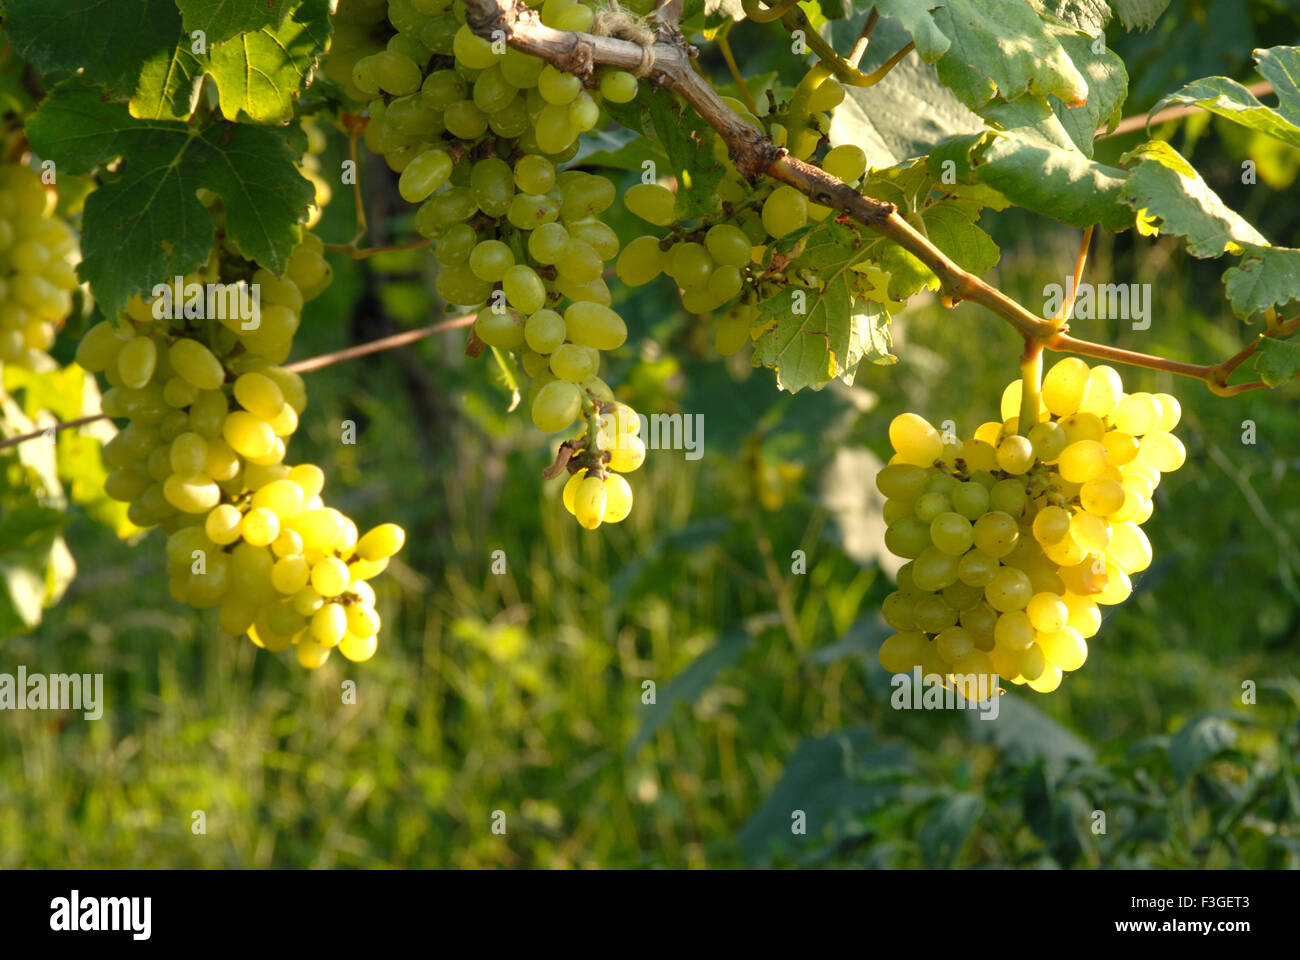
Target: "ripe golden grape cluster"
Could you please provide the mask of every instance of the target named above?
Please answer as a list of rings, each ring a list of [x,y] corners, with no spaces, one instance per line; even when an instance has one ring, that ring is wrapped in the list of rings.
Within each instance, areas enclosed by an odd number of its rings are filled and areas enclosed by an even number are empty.
[[[784,265],[773,264],[767,252],[772,242],[831,215],[831,208],[810,202],[802,192],[764,177],[752,183],[737,170],[721,137],[714,134],[711,148],[725,170],[718,192],[723,210],[686,229],[674,229],[669,235],[642,235],[626,245],[616,265],[619,278],[630,286],[640,286],[665,273],[680,287],[683,308],[698,315],[722,310],[714,332],[716,349],[725,357],[737,352],[757,333],[758,303],[780,293],[794,278],[786,276]],[[800,159],[812,159],[821,144],[824,130],[829,129],[829,112],[845,97],[844,87],[828,77],[803,102],[810,115],[789,151]],[[659,183],[642,183],[629,188],[622,199],[627,210],[655,227],[672,228],[683,221],[674,192]],[[859,146],[846,144],[829,149],[818,162],[824,170],[853,187],[866,173],[866,155]],[[787,146],[786,112],[756,116],[739,99],[721,98],[739,116],[768,134],[778,146]],[[871,291],[867,280],[854,273],[855,295],[865,296]]]
[[[172,598],[200,609],[217,608],[221,628],[234,636],[245,632],[256,645],[278,653],[295,645],[297,661],[310,669],[322,665],[336,646],[346,659],[363,662],[375,653],[380,622],[369,580],[384,570],[405,539],[401,527],[386,523],[361,536],[352,520],[322,502],[323,470],[312,464],[285,464],[286,444],[307,404],[303,379],[281,365],[289,355],[304,303],[321,293],[333,277],[318,237],[305,233],[282,278],[240,256],[228,242],[218,246],[203,269],[183,279],[201,293],[209,283],[259,291],[260,308],[252,318],[226,307],[215,315],[195,297],[132,298],[116,319],[93,326],[79,343],[76,359],[87,371],[103,372],[110,386],[103,396],[103,412],[129,421],[104,448],[104,463],[113,469],[104,486],[110,497],[129,503],[128,517],[140,527],[160,526],[167,534],[166,556]]]
[[[601,274],[620,249],[616,233],[598,218],[615,200],[615,188],[608,178],[558,167],[577,153],[579,135],[597,125],[601,100],[628,102],[637,95],[637,78],[622,71],[605,71],[596,90],[537,58],[478,37],[465,23],[465,8],[459,0],[391,0],[384,6],[365,2],[341,5],[337,20],[353,34],[343,41],[344,58],[354,58],[348,84],[369,102],[365,144],[399,174],[398,191],[407,202],[417,205],[415,229],[432,242],[439,269],[435,289],[446,302],[479,311],[473,331],[484,345],[515,355],[527,382],[525,397],[535,426],[547,433],[563,432],[579,421],[583,429],[570,464],[584,491],[565,500],[585,528],[623,519],[631,508],[631,488],[615,471],[636,470],[646,448],[633,430],[611,431],[602,411],[613,406],[614,393],[598,375],[602,352],[620,348],[629,334]],[[594,9],[575,0],[548,0],[541,8],[542,23],[560,29],[585,31],[593,25]],[[376,50],[376,37],[388,36]]]
[[[878,658],[890,673],[938,674],[972,697],[977,687],[969,678],[994,674],[1044,693],[1057,689],[1065,673],[1081,668],[1102,621],[1099,607],[1123,602],[1132,592],[1131,576],[1149,567],[1152,548],[1140,525],[1152,515],[1152,495],[1163,474],[1178,469],[1186,459],[1183,445],[1171,432],[1182,414],[1177,400],[1168,394],[1124,393],[1119,375],[1108,366],[1091,367],[1076,357],[1055,363],[1043,380],[1035,423],[1020,432],[1021,380],[1008,384],[1001,403],[1002,420],[982,424],[970,440],[945,439],[922,417],[907,412],[893,419],[888,432],[895,454],[876,476],[877,487],[885,497],[886,546],[906,561],[897,578],[898,590],[885,599],[881,613],[897,633],[884,640]]]
[[[22,164],[0,164],[0,363],[10,363],[35,370],[49,369],[54,365],[47,352],[72,308],[72,292],[79,286],[75,268],[79,255],[79,241],[75,230],[54,214],[58,196],[45,188],[38,173]]]

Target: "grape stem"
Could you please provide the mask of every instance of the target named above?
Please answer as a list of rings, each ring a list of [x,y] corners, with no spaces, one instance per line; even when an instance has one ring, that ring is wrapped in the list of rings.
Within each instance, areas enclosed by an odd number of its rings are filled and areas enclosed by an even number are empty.
[[[368,248],[356,248],[356,241],[345,244],[323,244],[325,250],[340,253],[356,260],[362,260],[380,254],[421,248],[429,246],[431,242],[427,237],[422,239],[401,244]]]
[[[751,113],[757,115],[757,107],[740,71],[728,40],[731,24],[728,25],[718,33],[717,41],[718,47],[737,86],[741,98]]]
[[[1266,386],[1261,382],[1227,385],[1232,372],[1258,348],[1256,340],[1235,355],[1217,364],[1192,364],[1074,338],[1052,321],[1037,315],[984,280],[965,271],[899,215],[896,205],[863,195],[835,177],[776,146],[764,132],[735,113],[723,101],[707,78],[695,69],[696,52],[677,31],[661,26],[656,30],[655,57],[648,78],[657,85],[675,92],[722,137],[738,173],[751,180],[765,175],[797,189],[815,203],[828,206],[894,242],[918,258],[940,280],[942,293],[952,304],[964,299],[977,303],[1007,322],[1027,341],[1048,349],[1200,379],[1219,396],[1230,396]],[[465,0],[468,27],[489,41],[498,29],[510,47],[546,60],[556,68],[586,80],[598,65],[635,72],[643,62],[640,45],[616,38],[554,29],[543,24],[537,13],[520,0]],[[822,63],[842,83],[861,85],[854,77],[842,75],[846,68],[859,78],[865,77],[837,56]],[[1296,331],[1300,318],[1278,324],[1264,335],[1281,338]],[[805,35],[814,55],[831,48],[810,28]],[[808,22],[797,6],[785,15]],[[1163,110],[1153,120],[1169,118]],[[901,50],[891,63],[906,55]]]
[[[408,345],[419,340],[444,332],[469,327],[474,323],[477,314],[468,314],[447,319],[429,326],[397,334],[285,365],[284,369],[298,373],[307,373],[344,361]],[[108,418],[106,414],[100,413],[54,424],[42,429],[0,440],[0,449],[10,448],[34,439]]]
[[[1043,362],[1043,347],[1037,340],[1025,340],[1025,350],[1020,359],[1021,385],[1021,396],[1017,432],[1021,436],[1028,436],[1029,431],[1038,423],[1037,413],[1040,405]]]

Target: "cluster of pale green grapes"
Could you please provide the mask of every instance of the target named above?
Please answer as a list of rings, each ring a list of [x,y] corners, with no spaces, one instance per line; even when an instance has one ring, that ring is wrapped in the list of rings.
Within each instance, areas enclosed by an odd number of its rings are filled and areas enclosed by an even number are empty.
[[[726,170],[718,192],[724,211],[691,229],[674,229],[669,236],[642,235],[626,245],[617,263],[618,277],[631,287],[647,283],[664,273],[680,287],[683,306],[692,313],[704,314],[727,307],[715,328],[715,346],[724,357],[739,351],[752,336],[758,315],[757,303],[782,291],[788,278],[764,269],[769,243],[832,214],[830,208],[809,202],[803,192],[764,178],[752,184],[735,169],[723,139],[714,135],[713,151]],[[652,225],[669,229],[682,220],[673,191],[658,183],[642,183],[629,188],[622,199],[627,210]],[[811,95],[812,126],[798,134],[799,146],[790,152],[801,159],[811,158],[822,140],[819,128],[827,128],[830,110],[844,98],[843,86],[832,79],[824,81]],[[819,163],[824,170],[854,187],[866,173],[866,155],[859,146],[847,144],[829,149]],[[744,119],[767,132],[778,146],[786,146],[787,130],[772,116],[758,118],[740,101],[723,96],[723,102]]]
[[[0,362],[39,370],[52,364],[47,352],[53,346],[58,330],[72,309],[72,292],[79,286],[75,266],[80,254],[77,232],[54,214],[58,196],[45,188],[38,173],[23,164],[0,164]]]
[[[371,99],[364,143],[399,174],[398,191],[407,202],[420,205],[414,219],[418,233],[432,240],[439,269],[435,290],[448,303],[479,310],[474,330],[483,344],[515,354],[528,380],[526,398],[535,426],[548,433],[564,431],[582,420],[586,442],[571,464],[592,471],[585,496],[569,497],[584,528],[624,519],[631,505],[631,492],[623,478],[600,476],[612,456],[623,471],[638,467],[645,449],[633,431],[611,435],[598,423],[601,406],[614,402],[613,392],[598,375],[602,352],[621,347],[628,335],[601,274],[620,249],[616,233],[598,218],[616,199],[613,184],[606,178],[557,166],[575,155],[580,134],[596,126],[601,98],[622,103],[636,98],[638,82],[622,70],[604,72],[597,91],[538,58],[482,40],[466,26],[464,5],[458,0],[388,0],[387,17],[395,31],[384,48],[355,59],[350,83]],[[573,0],[545,0],[540,19],[556,29],[587,31],[594,19],[593,8]],[[622,447],[596,447],[598,438],[622,442]]]
[[[1080,668],[1102,620],[1099,605],[1121,604],[1132,592],[1131,576],[1149,567],[1152,548],[1140,525],[1151,516],[1153,493],[1163,474],[1178,469],[1186,459],[1183,445],[1171,432],[1182,414],[1177,399],[1167,394],[1125,393],[1118,373],[1068,357],[1054,365],[1043,380],[1036,421],[1020,434],[1021,380],[1008,385],[1001,401],[1003,421],[985,423],[965,442],[943,437],[923,418],[910,412],[896,417],[888,429],[895,455],[875,478],[885,498],[886,546],[908,562],[898,571],[897,590],[884,600],[882,616],[898,633],[883,641],[879,660],[890,673],[910,673],[915,667],[948,678],[970,696],[975,690],[974,677],[994,674],[1044,693],[1058,688],[1063,674]]]
[[[217,607],[220,627],[235,636],[245,632],[256,645],[279,653],[294,644],[298,661],[308,669],[322,665],[336,646],[346,659],[363,662],[375,653],[380,622],[369,580],[384,570],[405,539],[401,527],[385,523],[360,537],[353,521],[321,501],[324,475],[318,466],[285,464],[286,445],[307,402],[302,378],[280,365],[288,357],[303,305],[324,290],[332,276],[319,239],[306,233],[281,278],[235,255],[227,242],[217,248],[204,268],[184,282],[258,285],[261,307],[255,320],[225,308],[221,317],[177,316],[136,295],[116,319],[93,326],[80,341],[75,358],[87,371],[104,373],[109,385],[101,405],[107,415],[129,421],[104,448],[107,495],[129,504],[128,517],[140,527],[160,526],[168,535],[166,553],[172,598],[200,609]]]

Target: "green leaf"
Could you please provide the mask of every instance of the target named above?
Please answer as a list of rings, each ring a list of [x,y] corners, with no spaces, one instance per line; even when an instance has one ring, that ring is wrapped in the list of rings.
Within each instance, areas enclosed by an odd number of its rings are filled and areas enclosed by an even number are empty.
[[[1204,713],[1191,718],[1171,737],[1169,744],[1169,757],[1172,770],[1179,783],[1183,782],[1215,756],[1236,743],[1237,733],[1235,726],[1221,715],[1212,713]]]
[[[1088,85],[1033,7],[1025,0],[946,0],[942,4],[909,0],[883,0],[875,5],[881,14],[897,17],[912,35],[919,53],[928,62],[936,62],[939,77],[968,108],[976,109],[996,97],[1010,101],[1028,93],[1039,95],[1054,94],[1069,104],[1087,97]]]
[[[855,368],[863,356],[870,352],[870,325],[855,321],[855,316],[878,315],[873,305],[863,304],[861,309],[855,310],[852,292],[855,279],[848,268],[863,257],[862,242],[856,230],[828,219],[806,235],[803,251],[793,262],[804,281],[785,289],[759,304],[760,316],[772,325],[755,343],[755,355],[762,364],[776,370],[779,387],[793,393],[805,387],[819,387]]]
[[[1007,694],[997,698],[998,713],[995,718],[980,712],[970,713],[970,727],[975,738],[992,742],[1004,753],[1010,763],[1021,765],[1044,759],[1059,763],[1071,760],[1090,762],[1096,757],[1090,746],[1026,700],[1014,694]]]
[[[27,502],[16,507],[11,504],[0,517],[0,638],[28,631],[40,623],[43,609],[52,598],[62,593],[70,577],[67,568],[67,550],[59,535],[67,521],[67,516],[63,511]],[[56,576],[49,577],[53,561]]]
[[[134,91],[141,64],[170,49],[181,30],[181,17],[172,0],[8,0],[4,10],[5,28],[17,54],[45,73],[55,72],[80,73],[90,84],[102,84],[113,92],[127,97]]]
[[[1108,48],[1099,54],[1093,52],[1094,39],[1085,33],[1049,26],[1076,67],[1086,80],[1088,90],[1086,103],[1072,107],[1054,95],[1047,98],[1052,110],[1070,136],[1072,142],[1085,156],[1092,157],[1095,131],[1103,127],[1110,127],[1122,120],[1123,106],[1128,90],[1129,78],[1121,58]]]
[[[698,657],[660,691],[654,704],[644,705],[649,715],[627,746],[627,756],[631,759],[671,718],[678,703],[693,703],[712,683],[718,673],[737,663],[749,647],[751,637],[742,631],[724,636],[710,649]]]
[[[295,6],[295,0],[175,0],[183,18],[184,31],[187,36],[198,30],[203,31],[209,44],[215,44],[241,33],[247,33],[280,26],[291,8]]]
[[[1290,303],[1300,298],[1300,250],[1251,244],[1236,265],[1226,270],[1223,276],[1227,294],[1236,315],[1243,320],[1248,320],[1265,310]]]
[[[920,830],[918,840],[924,864],[927,869],[950,869],[969,837],[983,812],[984,806],[982,797],[972,793],[958,793],[944,799],[931,810]]]
[[[1052,857],[1062,866],[1069,867],[1078,857],[1082,850],[1080,831],[1084,811],[1078,808],[1080,799],[1077,791],[1061,792],[1058,788],[1053,774],[1046,763],[1040,762],[1026,773],[1022,797],[1026,822],[1035,835],[1043,841]]]
[[[121,157],[117,173],[86,200],[79,276],[88,281],[107,316],[121,308],[132,294],[199,267],[208,257],[214,238],[213,219],[196,197],[196,190],[209,189],[223,198],[228,235],[245,256],[280,275],[301,234],[298,222],[304,218],[314,189],[295,169],[295,158],[280,132],[243,125],[219,123],[201,130],[183,124],[133,119],[124,105],[104,102],[94,91],[65,87],[52,94],[26,124],[34,150],[74,175]]]
[[[197,104],[207,57],[199,58],[191,51],[191,42],[183,35],[171,49],[161,49],[144,61],[135,90],[130,101],[130,114],[145,119],[184,120],[192,114]]]
[[[304,0],[287,20],[234,35],[220,43],[210,38],[197,54],[190,34],[180,32],[175,45],[156,53],[144,62],[130,106],[133,116],[151,119],[186,119],[195,107],[204,74],[211,76],[216,84],[221,112],[229,120],[247,119],[257,123],[284,123],[292,117],[294,101],[301,92],[328,41],[330,28],[328,0]]]
[[[1259,72],[1271,85],[1279,100],[1278,111],[1293,125],[1300,126],[1300,46],[1278,46],[1270,48],[1254,50],[1252,54],[1257,63]]]
[[[719,209],[717,189],[726,170],[715,156],[713,150],[716,134],[694,110],[687,109],[666,90],[652,88],[652,92],[644,98],[648,115],[667,156],[671,172],[678,180],[677,209],[680,219],[690,220]]]
[[[1254,368],[1261,380],[1271,387],[1278,387],[1295,379],[1300,373],[1300,343],[1261,336],[1255,355]]]
[[[897,802],[903,794],[899,778],[913,772],[911,757],[902,747],[881,747],[870,749],[875,739],[870,728],[858,727],[803,741],[788,762],[779,780],[740,832],[737,839],[746,861],[754,866],[767,862],[773,855],[788,854],[808,845],[810,838],[822,838],[839,817],[859,816]],[[794,834],[791,828],[798,810],[806,819],[807,836]]]
[[[326,47],[330,33],[329,0],[304,0],[291,17],[278,28],[267,27],[235,37],[212,48],[208,71],[217,83],[222,113],[230,121],[245,116],[257,123],[281,123],[292,118],[294,100],[305,86],[320,55]]]
[[[1114,15],[1106,0],[1031,0],[1040,12],[1059,19],[1074,27],[1094,34],[1102,30]]]
[[[1151,110],[1152,114],[1172,104],[1194,105],[1240,125],[1272,137],[1292,146],[1300,147],[1300,127],[1277,111],[1264,105],[1248,90],[1236,81],[1223,77],[1210,77],[1190,83],[1159,101]]]
[[[1142,215],[1159,217],[1161,231],[1186,237],[1189,252],[1200,258],[1217,257],[1230,248],[1247,244],[1267,245],[1267,240],[1239,215],[1227,207],[1187,161],[1164,141],[1150,141],[1124,156],[1121,162],[1139,161],[1138,166],[1130,171],[1122,192],[1123,200]]]
[[[1092,161],[1073,145],[1060,123],[1043,102],[1023,102],[1017,111],[1035,110],[1039,127],[1029,126],[950,139],[931,152],[928,161],[932,176],[940,180],[948,170],[954,170],[957,182],[980,182],[993,188],[1014,204],[1073,226],[1081,227],[1098,224],[1109,230],[1122,230],[1133,226],[1134,216],[1120,201],[1126,171]],[[953,161],[952,169],[945,166],[945,161]]]
[[[620,125],[610,130],[594,130],[582,136],[579,151],[571,163],[575,167],[584,165],[638,172],[644,171],[643,163],[648,160],[659,166],[667,163],[667,156],[657,141]]]
[[[1170,0],[1113,0],[1115,13],[1118,15],[1126,30],[1143,29],[1149,29],[1168,6]]]

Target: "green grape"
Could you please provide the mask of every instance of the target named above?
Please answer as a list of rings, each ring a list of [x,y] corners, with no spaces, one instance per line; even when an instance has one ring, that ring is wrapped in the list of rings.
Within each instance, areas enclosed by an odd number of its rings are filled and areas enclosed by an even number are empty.
[[[567,343],[563,343],[554,349],[549,366],[552,373],[561,380],[578,383],[595,374],[599,364],[599,353],[591,348]]]
[[[438,70],[429,74],[422,83],[420,96],[431,110],[441,111],[451,104],[465,98],[469,90],[463,78],[455,70]]]
[[[481,304],[490,295],[492,287],[489,282],[481,280],[470,271],[440,270],[435,281],[435,288],[439,295],[449,303],[467,306]]]
[[[514,195],[513,174],[509,165],[498,158],[486,158],[474,164],[470,176],[470,187],[473,198],[479,209],[488,216],[497,217],[503,216],[509,208]]]
[[[169,349],[168,361],[171,367],[177,374],[201,390],[218,390],[225,381],[225,371],[220,362],[206,346],[192,339],[182,338],[173,343]]]
[[[934,492],[928,492],[918,497],[913,508],[916,517],[924,523],[929,524],[940,515],[951,511],[952,505],[949,497],[945,494]]]
[[[519,313],[487,307],[478,313],[474,328],[476,334],[485,344],[502,349],[513,350],[524,344],[524,327]]]
[[[789,186],[783,185],[774,190],[764,202],[762,210],[762,224],[771,237],[780,238],[804,226],[807,221],[808,212],[806,199],[803,194]]]
[[[615,199],[615,190],[613,184],[605,177],[582,174],[575,177],[566,177],[561,188],[562,195],[561,218],[567,221],[582,220],[608,209]]]
[[[556,173],[554,164],[546,157],[536,154],[526,154],[517,161],[513,173],[515,184],[521,192],[529,194],[543,194],[554,186]]]
[[[944,512],[933,518],[930,527],[930,539],[936,547],[945,553],[959,557],[971,547],[973,540],[973,530],[969,520],[956,512]]]
[[[928,639],[923,632],[907,631],[892,635],[883,642],[878,654],[879,662],[889,674],[907,674],[920,665],[927,651]]]
[[[675,196],[671,191],[657,184],[638,184],[626,189],[623,200],[625,208],[638,217],[656,226],[665,227],[676,221]]]
[[[435,256],[439,263],[445,266],[452,266],[466,262],[478,241],[477,235],[473,228],[464,223],[456,223],[447,228],[435,246]]]
[[[999,480],[990,490],[990,505],[993,510],[1014,517],[1020,516],[1028,502],[1025,481],[1016,479]]]
[[[846,183],[852,184],[865,174],[867,163],[866,153],[855,144],[845,144],[833,148],[827,153],[822,162],[822,169]]]
[[[942,597],[935,594],[922,594],[916,599],[913,609],[913,615],[918,628],[929,633],[937,633],[955,624],[959,616],[958,611],[949,605]]]
[[[901,631],[913,630],[917,627],[915,615],[916,599],[907,595],[900,591],[895,591],[885,597],[881,607],[882,616],[891,627]]]
[[[619,241],[616,233],[608,226],[593,218],[567,220],[567,228],[570,234],[589,244],[603,261],[608,261],[619,254]]]
[[[380,89],[395,96],[402,96],[413,93],[420,89],[422,75],[419,67],[410,57],[391,51],[382,51],[370,57],[373,76]]]
[[[695,242],[678,243],[671,251],[668,271],[681,287],[688,290],[706,285],[714,269],[714,263],[703,245]]]
[[[913,413],[903,413],[894,418],[889,427],[889,437],[891,444],[903,462],[923,467],[929,467],[943,455],[943,445],[941,435],[923,418]]]
[[[517,264],[505,270],[502,280],[502,288],[510,305],[526,314],[534,313],[545,305],[546,299],[545,285],[539,275],[529,265]]]
[[[541,309],[529,316],[524,327],[525,340],[529,348],[539,354],[550,354],[563,343],[565,336],[565,321],[561,315],[550,309]]]
[[[606,512],[608,495],[605,481],[599,477],[587,476],[579,484],[574,496],[574,511],[579,524],[587,529],[594,529],[602,523]]]
[[[453,51],[456,59],[470,69],[479,70],[487,69],[497,63],[498,58],[490,43],[474,34],[467,25],[462,24],[456,32],[453,43]]]
[[[975,481],[961,482],[950,495],[953,510],[973,523],[988,511],[990,501],[989,490]]]
[[[610,308],[597,303],[581,302],[570,305],[564,312],[567,338],[575,343],[605,351],[617,349],[627,340],[627,329],[621,317]]]
[[[1014,549],[1019,539],[1019,527],[1014,518],[1007,513],[995,510],[986,514],[977,520],[973,526],[973,543],[976,548],[990,557],[998,559],[1007,555]]]
[[[906,501],[914,501],[923,493],[928,476],[927,471],[923,468],[908,464],[887,465],[878,472],[875,481],[878,490],[888,498]]]
[[[440,149],[429,149],[418,155],[406,166],[399,179],[398,190],[403,199],[411,203],[422,202],[447,181],[453,169],[453,164],[449,154]]]
[[[157,358],[157,350],[153,340],[147,337],[137,336],[123,346],[117,355],[117,368],[124,385],[134,389],[140,389],[146,386],[152,378]]]
[[[619,523],[630,514],[633,503],[633,494],[630,486],[624,477],[617,473],[610,473],[605,480],[606,506],[601,521],[605,523]]]
[[[940,590],[957,581],[958,558],[931,546],[921,552],[914,561],[912,575],[917,586],[922,590],[933,591]]]
[[[486,114],[492,114],[503,109],[516,97],[518,89],[505,79],[499,63],[495,63],[478,75],[474,82],[472,96],[473,101],[478,108]]]
[[[600,82],[600,91],[603,97],[614,103],[627,103],[635,99],[638,92],[638,80],[633,74],[618,70],[607,70],[602,74]]]
[[[660,248],[658,238],[651,236],[641,236],[634,239],[623,248],[616,265],[616,272],[620,280],[632,287],[644,285],[657,277],[664,269],[667,258]]]
[[[985,588],[986,601],[993,609],[1003,613],[1024,609],[1032,596],[1033,588],[1028,576],[1024,572],[1014,568],[1004,566]]]
[[[472,100],[461,100],[448,106],[443,114],[446,130],[461,140],[475,140],[487,131],[488,123],[488,116],[474,104]]]
[[[739,268],[747,267],[750,263],[752,246],[748,237],[738,228],[730,224],[717,224],[709,229],[705,237],[705,248],[716,263]]]
[[[531,408],[532,418],[536,426],[544,432],[553,433],[566,429],[577,417],[581,409],[581,396],[577,388],[571,383],[557,380],[546,384],[538,391]]]
[[[515,257],[510,248],[499,240],[483,240],[475,246],[469,257],[469,266],[474,275],[482,280],[492,282],[500,281],[505,274],[506,270],[514,265]]]
[[[577,97],[582,88],[582,81],[575,75],[558,70],[552,64],[546,64],[538,77],[537,89],[548,104],[557,105],[567,105]]]

